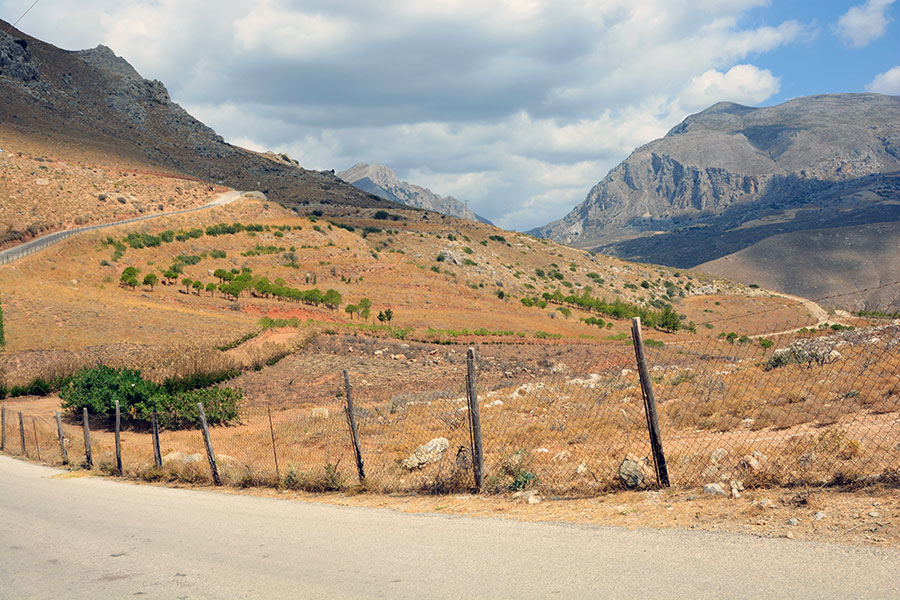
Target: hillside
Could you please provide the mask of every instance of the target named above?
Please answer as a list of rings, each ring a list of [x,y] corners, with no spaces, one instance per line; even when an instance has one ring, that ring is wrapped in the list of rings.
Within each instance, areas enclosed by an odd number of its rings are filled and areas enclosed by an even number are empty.
[[[753,108],[722,102],[684,120],[663,138],[638,148],[591,190],[585,201],[565,217],[531,233],[584,248],[594,248],[626,258],[687,268],[721,258],[776,235],[789,232],[896,221],[900,216],[897,200],[900,179],[900,98],[875,94],[843,94],[798,98],[774,107]],[[845,272],[829,273],[840,280]],[[802,292],[789,286],[785,291]]]
[[[359,163],[348,169],[337,173],[338,177],[362,190],[382,198],[402,204],[484,223],[491,222],[477,215],[463,202],[451,196],[440,196],[431,190],[400,180],[393,171],[384,165]]]
[[[211,129],[191,116],[172,100],[162,82],[143,79],[126,61],[104,46],[82,51],[64,51],[12,28],[9,35],[0,32],[0,139],[25,137],[35,144],[59,148],[58,156],[71,160],[99,161],[140,170],[164,171],[240,189],[259,189],[276,201],[290,207],[318,204],[365,206],[388,206],[392,204],[346,184],[331,172],[318,172],[272,161],[260,155],[229,144]],[[0,21],[0,29],[6,30],[9,24]]]

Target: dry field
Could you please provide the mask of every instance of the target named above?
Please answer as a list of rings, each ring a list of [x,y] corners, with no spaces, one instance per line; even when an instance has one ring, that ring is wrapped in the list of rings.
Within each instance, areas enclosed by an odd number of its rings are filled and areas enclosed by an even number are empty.
[[[224,188],[208,189],[206,183],[146,165],[109,166],[109,162],[94,162],[98,156],[67,156],[66,160],[52,159],[54,149],[46,144],[37,144],[18,135],[6,126],[0,129],[0,248],[9,247],[43,234],[85,225],[113,222],[139,216],[199,207],[214,199]]]

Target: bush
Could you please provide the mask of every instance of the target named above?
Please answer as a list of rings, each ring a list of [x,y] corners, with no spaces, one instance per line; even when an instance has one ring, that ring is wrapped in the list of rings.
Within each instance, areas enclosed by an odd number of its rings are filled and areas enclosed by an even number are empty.
[[[228,422],[237,418],[237,406],[242,398],[241,390],[231,388],[185,389],[192,383],[202,384],[216,377],[215,375],[205,377],[198,375],[195,381],[182,380],[159,385],[143,379],[139,371],[126,369],[116,369],[104,365],[82,370],[75,374],[71,382],[59,391],[63,409],[75,414],[80,413],[84,407],[93,415],[109,418],[115,411],[115,401],[119,402],[121,414],[125,422],[149,424],[154,406],[158,412],[159,427],[171,429],[187,428],[196,424],[198,419],[197,402],[203,402],[208,422],[212,424]]]

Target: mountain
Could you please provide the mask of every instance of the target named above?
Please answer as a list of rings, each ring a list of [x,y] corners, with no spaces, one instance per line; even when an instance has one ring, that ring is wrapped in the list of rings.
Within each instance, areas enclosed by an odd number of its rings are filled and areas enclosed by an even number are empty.
[[[592,248],[624,258],[685,268],[701,265],[717,268],[716,260],[766,241],[771,236],[851,226],[856,227],[900,221],[900,97],[871,94],[837,94],[798,98],[773,107],[754,108],[723,102],[690,116],[663,137],[638,148],[590,191],[585,201],[560,220],[528,232],[583,248]],[[826,275],[837,280],[859,266],[858,260],[877,260],[860,253],[856,261]],[[771,281],[780,281],[783,291],[802,292],[791,286],[790,278],[778,274]],[[757,265],[774,271],[783,268],[790,257],[783,256],[780,262]],[[858,288],[849,284],[831,289],[838,292]],[[767,252],[744,255],[762,257]]]
[[[292,207],[311,204],[327,204],[363,207],[388,206],[392,204],[349,185],[330,172],[318,172],[272,161],[256,153],[231,145],[172,100],[163,82],[143,79],[129,63],[105,46],[79,51],[65,51],[11,28],[7,35],[8,24],[0,20],[0,127],[10,128],[20,134],[48,140],[77,152],[103,152],[123,160],[175,170],[204,180],[209,179],[239,189],[264,191],[273,200]]]
[[[488,220],[475,214],[465,203],[451,196],[442,197],[428,189],[400,180],[391,169],[383,165],[359,163],[352,167],[336,174],[343,180],[362,190],[382,198],[410,206],[438,212],[490,224]]]

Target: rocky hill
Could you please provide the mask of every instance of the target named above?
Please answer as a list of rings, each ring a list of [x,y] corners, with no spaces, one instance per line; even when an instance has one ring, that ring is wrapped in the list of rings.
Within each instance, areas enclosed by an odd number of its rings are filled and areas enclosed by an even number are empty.
[[[638,148],[591,190],[585,201],[562,219],[529,233],[585,248],[593,248],[625,258],[688,268],[713,261],[764,241],[774,235],[900,220],[900,98],[875,94],[840,94],[798,98],[774,107],[754,108],[722,102],[687,118],[662,138]]]
[[[260,189],[273,199],[286,205],[329,204],[369,207],[393,205],[350,186],[330,172],[318,172],[276,163],[262,156],[227,143],[211,129],[193,117],[171,99],[164,83],[143,79],[129,63],[105,46],[83,51],[65,51],[13,29],[6,35],[8,24],[0,20],[0,127],[13,129],[17,134],[52,140],[57,144],[68,145],[71,152],[100,150],[122,159],[172,170],[240,189]]]
[[[383,165],[359,163],[352,167],[336,174],[342,179],[360,189],[382,198],[410,206],[486,223],[490,222],[474,213],[465,203],[451,196],[440,196],[429,189],[400,180],[391,169]]]

